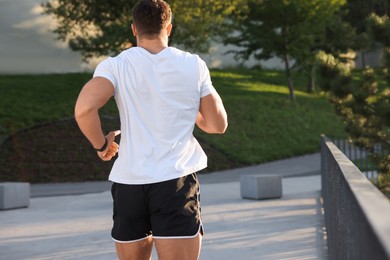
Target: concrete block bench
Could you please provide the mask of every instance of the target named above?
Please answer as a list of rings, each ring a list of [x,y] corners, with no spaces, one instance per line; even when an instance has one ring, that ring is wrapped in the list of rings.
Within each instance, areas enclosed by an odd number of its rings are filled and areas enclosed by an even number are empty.
[[[277,175],[240,175],[240,185],[241,197],[251,199],[265,199],[278,198],[282,197],[282,180],[281,176]]]
[[[0,210],[28,207],[29,206],[30,198],[30,185],[29,183],[17,182],[2,182],[4,183],[0,183]]]

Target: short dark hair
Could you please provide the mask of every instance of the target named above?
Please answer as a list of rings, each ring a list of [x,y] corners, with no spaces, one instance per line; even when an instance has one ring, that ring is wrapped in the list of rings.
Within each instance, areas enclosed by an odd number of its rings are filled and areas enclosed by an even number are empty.
[[[167,25],[171,23],[172,15],[171,9],[168,3],[162,0],[141,0],[133,7],[133,24],[136,26],[138,35],[141,36],[151,36],[158,35]]]

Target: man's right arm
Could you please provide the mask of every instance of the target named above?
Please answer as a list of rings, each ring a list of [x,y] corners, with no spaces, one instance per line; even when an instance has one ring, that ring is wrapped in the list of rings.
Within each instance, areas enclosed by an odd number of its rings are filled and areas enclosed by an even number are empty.
[[[222,99],[220,97],[217,92],[213,92],[206,96],[201,98],[200,103],[199,111],[198,115],[196,119],[196,123],[199,128],[204,131],[211,134],[221,134],[225,133],[228,125],[227,118],[227,114],[225,109],[223,105]]]

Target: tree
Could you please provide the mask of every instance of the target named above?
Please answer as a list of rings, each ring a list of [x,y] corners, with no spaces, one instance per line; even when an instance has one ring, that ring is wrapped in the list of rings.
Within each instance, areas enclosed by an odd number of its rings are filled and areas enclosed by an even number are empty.
[[[322,79],[322,88],[330,94],[330,99],[336,106],[336,110],[346,124],[346,130],[355,144],[368,150],[371,157],[378,165],[379,178],[378,185],[384,193],[390,196],[390,93],[390,21],[388,16],[380,17],[372,13],[367,23],[366,18],[367,31],[373,40],[381,44],[384,48],[385,72],[384,76],[381,70],[374,70],[368,67],[363,70],[360,79],[356,80],[352,79],[351,69],[343,62],[337,59],[332,55],[325,52],[319,53],[318,57]],[[387,79],[387,85],[379,85],[378,79],[383,78]],[[378,154],[378,146],[382,152]]]
[[[310,51],[306,53],[309,55],[304,55],[295,59],[297,67],[308,75],[307,92],[310,93],[315,91],[315,77],[317,70],[316,63],[317,65],[316,56],[317,52],[321,50],[334,55],[338,58],[343,59],[343,57],[349,58],[351,51],[352,43],[355,39],[356,35],[355,31],[353,27],[347,23],[343,21],[339,15],[335,14],[328,22],[325,27],[324,33],[317,35],[313,45],[310,47]]]
[[[357,35],[353,42],[353,49],[361,52],[362,58],[362,65],[363,69],[366,66],[365,57],[366,52],[373,47],[372,42],[368,33],[366,23],[367,18],[373,13],[380,16],[384,15],[388,15],[390,12],[390,5],[387,0],[348,0],[346,5],[343,8],[342,16],[344,21],[348,22],[355,30]]]
[[[123,0],[111,1],[89,0],[54,0],[42,4],[45,13],[54,16],[58,24],[54,31],[60,40],[68,41],[71,49],[80,52],[85,60],[97,56],[114,55],[120,52],[124,49],[136,45],[136,41],[131,32],[132,14],[132,8],[139,0]],[[210,1],[196,0],[188,1],[173,0],[169,1],[174,14],[174,29],[170,42],[182,45],[194,51],[207,52],[210,44],[210,39],[214,32],[218,30],[220,24],[225,18],[233,13],[240,14],[240,8],[246,6],[240,4],[243,0],[216,0]]]
[[[268,59],[274,56],[281,58],[284,62],[290,95],[290,99],[295,100],[293,81],[291,75],[291,61],[294,59],[302,62],[307,61],[313,57],[313,48],[316,42],[324,32],[327,23],[332,19],[333,15],[345,2],[345,0],[256,0],[248,0],[248,6],[246,15],[244,19],[234,20],[231,27],[232,32],[224,38],[224,43],[237,46],[241,49],[231,52],[235,53],[237,58],[247,59],[252,55],[259,60]]]

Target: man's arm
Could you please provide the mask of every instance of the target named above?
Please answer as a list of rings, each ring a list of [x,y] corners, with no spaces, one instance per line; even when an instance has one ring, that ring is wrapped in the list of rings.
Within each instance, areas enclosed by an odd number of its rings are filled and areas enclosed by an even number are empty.
[[[221,99],[217,92],[214,92],[202,98],[201,97],[199,111],[196,121],[197,126],[204,131],[211,134],[223,134],[226,130],[228,125],[227,118],[227,114],[224,107]]]
[[[117,152],[119,146],[114,142],[115,136],[121,132],[119,131],[110,132],[106,137],[103,133],[100,118],[98,112],[100,108],[104,106],[113,95],[114,91],[114,87],[110,81],[102,77],[96,77],[87,82],[81,91],[77,100],[75,108],[75,118],[82,132],[90,142],[94,148],[99,149],[105,145],[107,138],[107,148],[103,151],[98,153],[98,155],[101,159],[106,161],[111,159]]]

